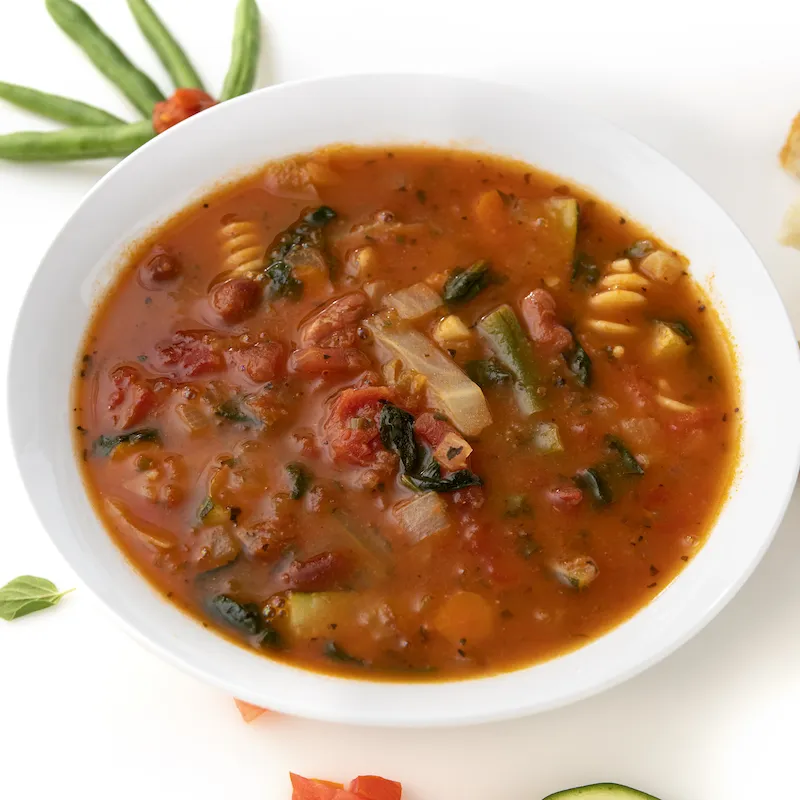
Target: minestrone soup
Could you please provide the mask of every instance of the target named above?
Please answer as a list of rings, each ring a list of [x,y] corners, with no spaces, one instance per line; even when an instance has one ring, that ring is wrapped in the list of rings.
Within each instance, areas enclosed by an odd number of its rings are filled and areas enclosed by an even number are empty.
[[[655,597],[699,551],[731,484],[738,453],[738,389],[732,351],[718,317],[690,276],[686,259],[608,204],[529,166],[473,153],[431,149],[338,148],[282,161],[222,189],[168,223],[143,243],[95,313],[80,356],[73,411],[86,485],[105,526],[140,570],[171,601],[261,654],[310,668],[355,676],[450,679],[513,669],[557,656],[609,631]]]

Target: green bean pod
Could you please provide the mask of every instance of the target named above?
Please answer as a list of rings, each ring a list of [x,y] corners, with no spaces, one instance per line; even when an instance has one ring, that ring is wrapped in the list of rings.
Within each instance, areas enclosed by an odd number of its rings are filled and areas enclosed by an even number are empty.
[[[127,156],[156,135],[149,120],[135,123],[104,126],[79,126],[51,132],[20,132],[0,136],[0,159],[15,161],[64,161]]]
[[[224,82],[220,97],[221,102],[249,92],[254,88],[259,56],[261,34],[259,9],[256,0],[239,0],[235,17],[231,61]]]
[[[186,54],[174,37],[146,0],[128,0],[128,5],[141,31],[161,61],[170,76],[176,88],[194,88],[205,90],[202,82]]]
[[[58,95],[49,94],[30,88],[10,83],[0,82],[0,98],[19,107],[51,119],[70,125],[100,126],[124,124],[123,120],[97,107]]]
[[[85,10],[70,0],[46,0],[46,6],[52,18],[75,43],[81,47],[97,69],[119,88],[144,117],[151,118],[154,104],[163,100],[163,94],[150,78],[131,63],[127,57],[120,49],[98,26]]]

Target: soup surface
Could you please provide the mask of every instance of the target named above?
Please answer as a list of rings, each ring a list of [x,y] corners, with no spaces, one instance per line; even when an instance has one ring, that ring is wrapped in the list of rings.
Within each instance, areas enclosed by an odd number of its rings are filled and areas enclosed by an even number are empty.
[[[165,225],[141,246],[92,319],[76,376],[74,420],[86,485],[107,528],[142,572],[175,603],[263,654],[322,671],[377,677],[449,679],[506,670],[554,657],[608,631],[652,599],[698,551],[729,488],[738,454],[737,384],[730,347],[718,318],[687,273],[687,261],[610,206],[525,165],[473,154],[432,149],[375,150],[340,148],[280,162],[218,192]]]

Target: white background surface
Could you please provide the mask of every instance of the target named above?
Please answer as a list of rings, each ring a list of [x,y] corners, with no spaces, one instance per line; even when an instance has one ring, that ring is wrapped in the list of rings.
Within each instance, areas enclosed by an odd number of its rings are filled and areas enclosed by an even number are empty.
[[[368,771],[404,781],[408,800],[535,800],[556,789],[602,779],[632,784],[668,800],[752,800],[757,797],[796,797],[796,720],[800,713],[800,539],[800,503],[796,498],[766,559],[736,599],[704,632],[666,661],[624,686],[566,709],[518,721],[449,731],[373,731],[270,716],[244,726],[229,698],[160,662],[122,634],[57,555],[34,516],[14,467],[5,422],[0,430],[0,471],[3,517],[0,539],[0,585],[20,573],[44,575],[64,588],[79,586],[56,610],[0,626],[0,797],[42,799],[74,790],[85,800],[289,798],[288,770],[342,781]],[[261,83],[348,72],[429,71],[489,77],[529,87],[603,114],[655,146],[701,183],[737,221],[756,246],[784,297],[796,329],[800,327],[800,253],[780,248],[773,239],[784,209],[800,187],[779,171],[775,156],[793,114],[800,109],[800,5],[766,0],[737,12],[732,4],[677,0],[668,4],[583,0],[544,3],[407,1],[395,5],[366,0],[261,0],[266,32]],[[4,312],[0,317],[0,403],[5,421],[5,370],[15,315],[39,259],[58,229],[109,164],[0,165],[0,243]],[[42,1],[0,0],[0,78],[74,96],[133,119],[133,113],[48,18]],[[212,92],[219,88],[227,65],[234,0],[152,0],[194,59]],[[138,63],[167,88],[166,77],[130,19],[123,0],[85,0],[85,5]],[[47,125],[37,119],[0,105],[0,132]]]

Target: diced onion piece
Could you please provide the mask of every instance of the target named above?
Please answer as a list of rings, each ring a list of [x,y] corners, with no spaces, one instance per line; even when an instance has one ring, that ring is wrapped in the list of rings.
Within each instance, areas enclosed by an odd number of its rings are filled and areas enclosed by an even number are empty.
[[[389,281],[381,280],[375,280],[367,282],[363,287],[363,290],[372,302],[373,304],[377,304],[389,290],[391,286]]]
[[[684,264],[676,254],[658,250],[644,257],[639,264],[640,271],[653,280],[659,281],[669,284],[674,284],[681,276],[684,272]]]
[[[563,452],[564,448],[560,436],[558,425],[553,422],[540,422],[535,427],[533,439],[534,445],[537,451],[543,454],[549,454]]]
[[[455,315],[448,315],[439,321],[436,325],[433,332],[433,337],[440,346],[446,349],[451,346],[457,345],[468,341],[472,338],[472,334],[469,329],[461,319]]]
[[[414,320],[419,319],[433,312],[443,304],[442,298],[425,283],[418,283],[409,287],[395,291],[383,297],[382,305],[395,310],[401,319]]]
[[[656,322],[654,335],[651,345],[651,354],[655,357],[661,359],[671,359],[688,353],[690,346],[675,330],[668,325],[662,322]]]
[[[494,623],[491,605],[480,595],[473,592],[460,591],[447,598],[435,616],[434,625],[437,631],[455,646],[468,647],[472,644],[478,644],[490,636]]]
[[[446,434],[434,451],[433,455],[436,461],[442,466],[451,471],[456,471],[466,467],[468,459],[473,449],[461,436],[453,432]]]
[[[415,544],[428,537],[444,531],[450,527],[450,523],[445,502],[437,493],[431,491],[414,498],[409,501],[397,504],[393,509],[393,514],[407,536],[410,543]]]
[[[332,624],[338,625],[353,620],[355,614],[357,593],[332,591],[307,593],[291,592],[287,599],[285,608],[288,614],[289,625],[293,635],[299,639],[308,639],[316,637],[329,636]]]
[[[171,532],[138,517],[129,510],[125,504],[118,500],[110,498],[106,498],[104,503],[106,511],[114,525],[125,534],[135,536],[148,546],[157,551],[166,551],[176,546],[178,542]]]
[[[176,413],[190,434],[200,433],[208,428],[209,421],[206,415],[194,405],[184,403],[176,405]]]
[[[800,250],[800,198],[790,206],[785,213],[779,233],[778,240],[780,244]]]
[[[357,249],[351,252],[346,259],[345,274],[358,278],[363,281],[371,279],[378,265],[378,254],[376,249],[371,246],[366,246]]]
[[[599,569],[596,563],[592,558],[585,556],[580,556],[570,560],[562,560],[551,565],[551,569],[558,580],[565,585],[578,590],[586,589],[599,575]]]
[[[428,392],[432,406],[440,409],[465,436],[476,436],[493,421],[486,400],[480,388],[468,378],[464,372],[423,334],[403,323],[396,314],[382,312],[368,318],[365,323],[377,341],[402,362],[406,368],[418,372],[428,380]]]

